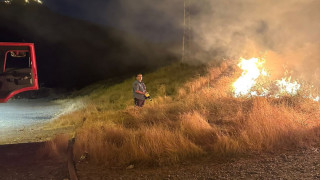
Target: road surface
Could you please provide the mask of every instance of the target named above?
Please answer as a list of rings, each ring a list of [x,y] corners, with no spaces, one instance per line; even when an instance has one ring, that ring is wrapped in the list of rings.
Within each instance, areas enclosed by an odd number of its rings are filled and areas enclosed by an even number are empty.
[[[23,99],[15,99],[17,100],[12,100],[6,103],[0,103],[0,144],[9,144],[20,143],[37,142],[46,140],[53,135],[59,133],[61,129],[57,131],[53,130],[48,130],[44,131],[41,126],[49,122],[60,115],[70,110],[70,102],[63,103],[56,101],[51,101],[47,99],[37,99],[33,100]]]

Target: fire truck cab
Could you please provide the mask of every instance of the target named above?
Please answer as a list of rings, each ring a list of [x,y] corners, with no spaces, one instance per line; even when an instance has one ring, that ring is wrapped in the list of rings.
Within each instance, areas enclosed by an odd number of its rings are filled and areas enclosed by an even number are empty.
[[[19,93],[26,91],[33,90],[39,90],[38,83],[38,77],[37,73],[35,51],[33,43],[12,43],[0,42],[0,103],[7,102],[10,98]]]

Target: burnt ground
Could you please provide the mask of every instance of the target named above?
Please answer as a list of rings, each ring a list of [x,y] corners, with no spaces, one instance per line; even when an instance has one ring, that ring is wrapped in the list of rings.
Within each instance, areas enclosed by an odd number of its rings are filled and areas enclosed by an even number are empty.
[[[68,175],[67,161],[66,157],[58,157],[52,158],[39,155],[44,143],[40,143],[17,144],[7,145],[0,145],[0,180],[20,180],[24,179],[31,180],[36,180],[41,179],[45,180],[58,179],[62,180],[69,177],[69,173]]]
[[[310,148],[293,151],[287,151],[279,153],[271,153],[257,154],[244,157],[232,158],[225,160],[213,160],[211,159],[194,161],[174,166],[168,166],[157,168],[147,168],[135,167],[131,169],[115,167],[110,169],[90,165],[84,162],[77,163],[77,168],[79,179],[84,180],[109,179],[320,179],[320,148]]]

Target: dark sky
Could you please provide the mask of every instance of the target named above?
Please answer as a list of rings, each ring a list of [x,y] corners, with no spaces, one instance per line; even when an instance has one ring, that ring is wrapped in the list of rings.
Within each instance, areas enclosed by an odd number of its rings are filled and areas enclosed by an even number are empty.
[[[320,77],[317,72],[320,72],[320,33],[319,12],[320,0],[270,0],[266,1],[248,0],[235,1],[233,0],[189,0],[192,13],[190,27],[190,46],[195,50],[191,53],[196,60],[205,61],[228,58],[232,59],[258,57],[267,57],[271,65],[279,68],[278,72],[283,72],[282,65],[285,64],[297,74],[307,78],[304,79],[315,79],[320,83]],[[158,42],[169,41],[182,42],[183,28],[183,0],[63,0],[43,0],[44,5],[59,13],[71,16],[98,24],[115,28],[135,35],[135,37],[141,37]],[[181,53],[181,48],[176,47],[177,54]],[[167,43],[164,46],[172,49]]]
[[[111,0],[96,0],[92,1],[76,0],[43,0],[44,4],[53,10],[60,13],[70,16],[93,22],[96,23],[105,25],[110,23],[109,18],[106,17],[108,16],[103,16],[104,13],[107,15],[108,14],[112,16],[113,13],[110,10],[112,10],[120,7],[117,7],[116,3],[112,3]],[[106,10],[107,8],[111,6],[115,7],[110,9],[109,12],[101,12]],[[114,10],[117,11],[119,10]]]
[[[62,14],[74,17],[101,25],[113,27],[148,39],[161,42],[162,41],[176,41],[181,39],[182,33],[181,25],[183,20],[183,4],[177,4],[176,1],[164,0],[148,1],[150,0],[139,0],[135,1],[129,0],[90,0],[92,1],[84,0],[43,0],[43,3],[51,9]]]
[[[0,3],[0,21],[3,26],[0,27],[0,37],[2,42],[23,41],[35,43],[37,51],[37,66],[41,83],[46,87],[79,88],[96,81],[111,78],[125,78],[137,73],[136,69],[143,73],[172,62],[180,58],[182,37],[181,25],[184,9],[176,11],[175,0],[157,0],[153,1],[147,0],[96,0],[92,1],[76,0],[42,0],[44,5],[29,4],[21,0],[12,0],[11,5]],[[32,2],[37,0],[28,0]],[[74,18],[65,18],[69,16]]]

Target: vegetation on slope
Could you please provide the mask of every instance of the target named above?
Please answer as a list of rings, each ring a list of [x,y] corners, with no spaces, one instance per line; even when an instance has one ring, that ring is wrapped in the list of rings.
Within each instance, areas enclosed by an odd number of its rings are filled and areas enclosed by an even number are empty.
[[[276,98],[234,98],[232,94],[232,84],[239,76],[239,72],[231,62],[224,61],[219,66],[201,67],[182,66],[177,64],[163,68],[155,72],[144,76],[148,90],[154,97],[152,102],[147,102],[144,108],[134,108],[132,100],[131,84],[135,80],[133,78],[116,85],[107,88],[101,83],[83,90],[85,92],[92,91],[86,98],[87,105],[84,109],[62,117],[54,123],[61,125],[81,124],[76,132],[75,155],[78,159],[84,152],[88,153],[91,161],[109,166],[126,166],[130,164],[146,164],[158,165],[175,163],[202,156],[226,156],[257,151],[272,151],[282,149],[312,146],[319,143],[319,121],[320,107],[318,103],[300,96]]]

